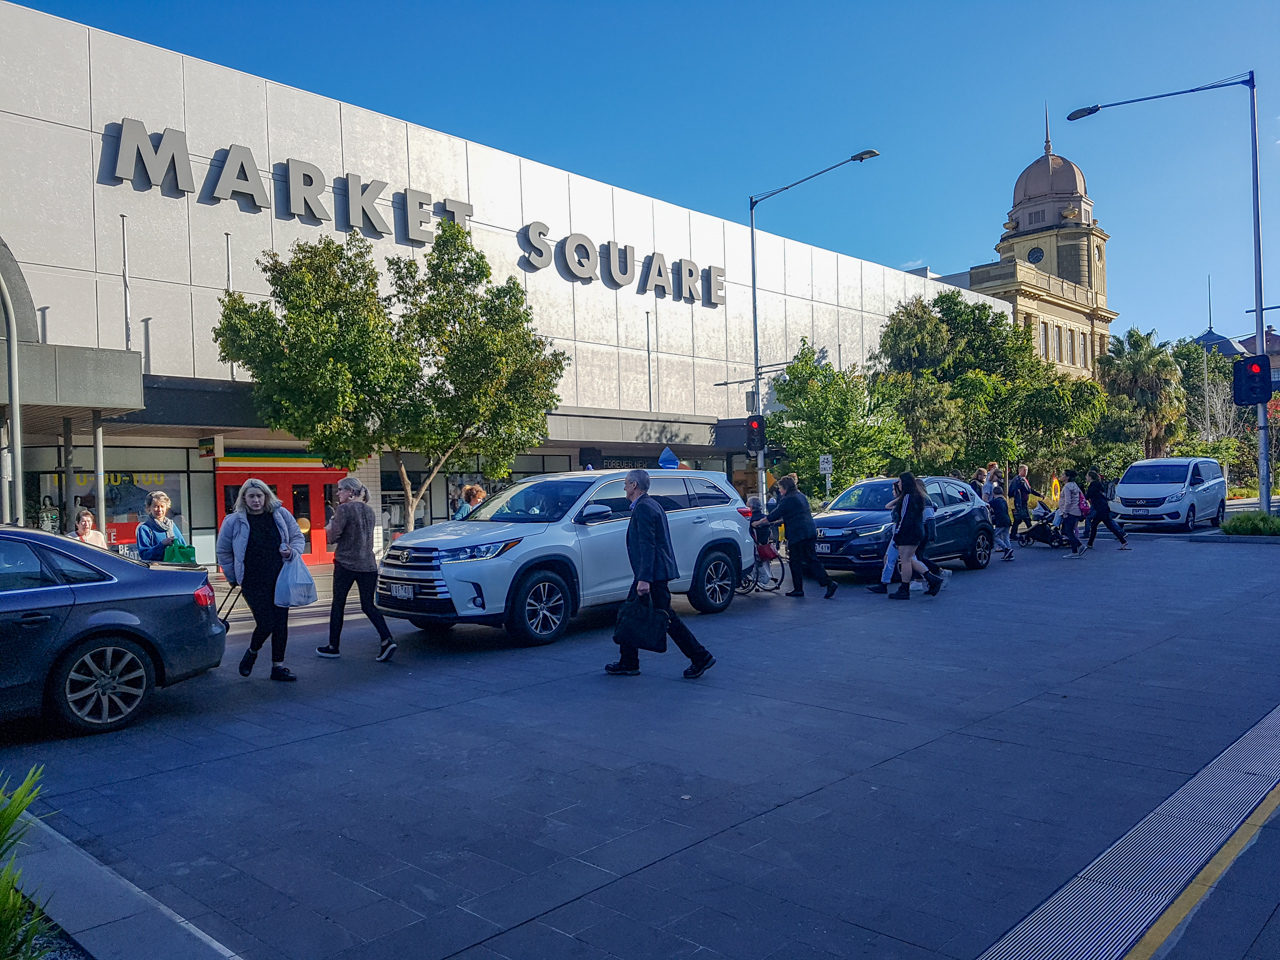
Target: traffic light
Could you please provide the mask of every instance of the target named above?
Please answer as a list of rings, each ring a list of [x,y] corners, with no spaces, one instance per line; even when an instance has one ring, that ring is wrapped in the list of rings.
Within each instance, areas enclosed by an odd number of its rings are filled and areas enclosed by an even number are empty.
[[[1233,391],[1235,404],[1241,406],[1251,406],[1268,403],[1272,395],[1271,363],[1267,355],[1236,359],[1233,368]]]
[[[765,422],[763,416],[757,414],[748,417],[746,422],[747,430],[747,437],[746,444],[748,451],[755,453],[766,449]]]

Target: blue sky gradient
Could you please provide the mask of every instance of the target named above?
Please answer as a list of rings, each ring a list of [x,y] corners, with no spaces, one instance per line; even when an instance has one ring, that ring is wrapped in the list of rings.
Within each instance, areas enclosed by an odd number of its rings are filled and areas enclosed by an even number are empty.
[[[883,156],[836,172],[765,203],[756,214],[763,229],[895,267],[927,266],[943,275],[992,260],[1018,173],[1042,152],[1044,103],[1048,101],[1055,151],[1081,165],[1109,246],[1109,305],[1121,315],[1116,328],[1157,328],[1164,339],[1194,335],[1206,326],[1206,275],[1213,274],[1215,328],[1232,335],[1252,331],[1252,252],[1248,106],[1243,87],[1112,110],[1069,125],[1064,115],[1079,106],[1190,87],[1252,69],[1258,72],[1264,255],[1272,265],[1267,304],[1280,304],[1280,4],[1272,2],[976,3],[695,3],[670,6],[536,2],[267,3],[38,0],[37,9],[362,106],[725,218],[746,222],[747,197],[802,177],[868,146]]]

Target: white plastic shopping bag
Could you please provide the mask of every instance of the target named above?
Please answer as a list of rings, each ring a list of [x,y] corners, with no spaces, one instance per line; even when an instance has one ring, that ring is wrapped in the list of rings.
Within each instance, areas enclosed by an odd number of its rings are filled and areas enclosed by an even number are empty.
[[[313,579],[300,555],[295,552],[291,559],[285,562],[277,580],[275,592],[275,605],[281,607],[301,607],[317,601],[317,590]]]

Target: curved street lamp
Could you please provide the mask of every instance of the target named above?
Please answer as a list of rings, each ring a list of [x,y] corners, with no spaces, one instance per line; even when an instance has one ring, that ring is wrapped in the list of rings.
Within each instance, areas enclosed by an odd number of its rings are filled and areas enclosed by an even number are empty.
[[[1245,73],[1197,87],[1161,94],[1104,104],[1097,104],[1072,111],[1066,119],[1073,121],[1095,114],[1104,109],[1239,85],[1248,88],[1250,105],[1252,168],[1254,278],[1255,321],[1256,325],[1255,352],[1266,353],[1264,314],[1258,143],[1256,86],[1254,71]],[[1271,474],[1269,452],[1269,431],[1266,405],[1257,405],[1258,441],[1258,462],[1260,505],[1265,512],[1271,513]]]
[[[782,187],[757,195],[749,196],[750,212],[752,298],[754,360],[753,371],[756,413],[763,417],[763,403],[760,380],[760,355],[758,321],[755,210],[756,206],[763,201],[851,162],[862,162],[880,155],[876,149],[866,149],[813,174]],[[757,451],[757,466],[759,493],[762,502],[766,500],[764,459],[764,450]]]

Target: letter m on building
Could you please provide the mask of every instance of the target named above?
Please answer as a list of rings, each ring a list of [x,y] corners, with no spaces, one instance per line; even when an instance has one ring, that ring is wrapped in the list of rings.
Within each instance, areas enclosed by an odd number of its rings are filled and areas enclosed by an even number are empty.
[[[157,148],[153,145],[144,124],[137,120],[126,118],[121,120],[121,136],[115,171],[115,176],[123,180],[132,180],[135,172],[137,159],[141,159],[152,186],[160,186],[168,169],[172,165],[175,172],[178,189],[185,193],[192,193],[195,189],[191,164],[184,132],[170,128],[164,130]]]

